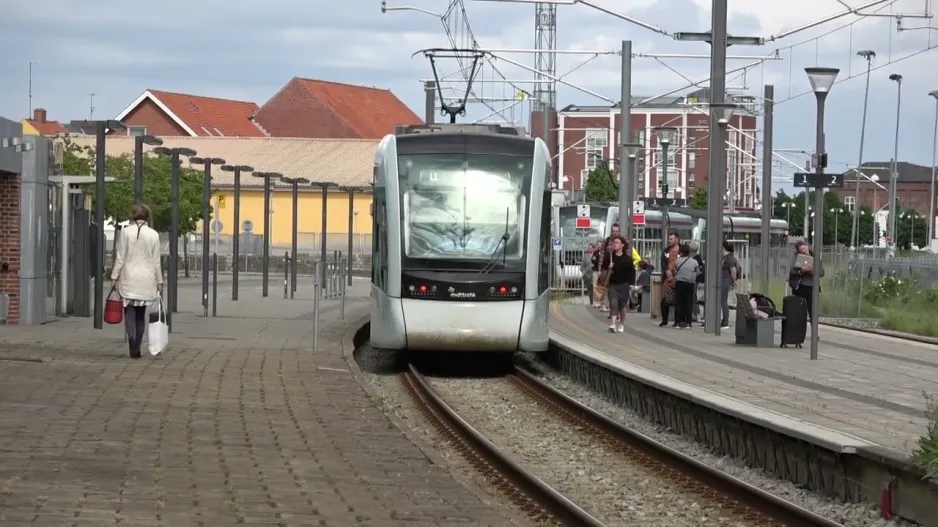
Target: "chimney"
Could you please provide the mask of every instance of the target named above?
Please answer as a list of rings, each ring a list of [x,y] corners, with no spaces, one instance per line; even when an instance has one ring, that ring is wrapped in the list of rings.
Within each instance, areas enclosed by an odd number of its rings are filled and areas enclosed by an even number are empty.
[[[41,123],[45,123],[47,118],[47,113],[46,109],[42,108],[35,108],[33,114],[32,120]]]

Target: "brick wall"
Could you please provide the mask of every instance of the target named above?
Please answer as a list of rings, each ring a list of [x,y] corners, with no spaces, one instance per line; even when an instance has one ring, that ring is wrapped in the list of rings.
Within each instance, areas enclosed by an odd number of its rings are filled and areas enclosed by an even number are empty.
[[[20,297],[19,292],[20,242],[20,180],[18,175],[13,175],[0,173],[0,266],[6,263],[9,268],[5,271],[0,267],[0,292],[10,295],[10,304],[7,324],[17,324],[19,320]]]

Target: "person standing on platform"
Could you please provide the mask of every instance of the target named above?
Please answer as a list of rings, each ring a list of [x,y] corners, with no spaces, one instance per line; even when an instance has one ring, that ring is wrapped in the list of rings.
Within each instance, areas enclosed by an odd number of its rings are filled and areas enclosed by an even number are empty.
[[[609,312],[608,297],[608,289],[606,289],[609,278],[609,268],[611,261],[611,255],[613,251],[611,236],[601,242],[599,270],[599,278],[597,283],[603,287],[599,288],[604,292],[599,300],[601,312]]]
[[[730,327],[729,322],[729,305],[728,298],[731,290],[735,288],[736,284],[740,277],[740,266],[734,254],[734,248],[728,241],[724,240],[723,245],[723,258],[721,263],[719,296],[721,309],[721,329],[726,329]]]
[[[803,241],[798,241],[795,245],[795,253],[792,258],[792,262],[790,266],[789,286],[793,295],[804,298],[808,312],[809,320],[813,317],[812,308],[813,289],[814,281],[819,279],[824,276],[824,270],[822,265],[818,273],[814,267],[814,256],[813,252],[807,243]],[[799,265],[799,260],[806,260],[803,264]]]
[[[628,313],[632,286],[635,282],[636,275],[634,262],[627,243],[622,236],[614,236],[612,240],[612,251],[610,255],[610,264],[607,288],[611,310],[611,323],[609,327],[610,332],[623,333],[625,320]]]
[[[147,308],[158,300],[162,292],[163,278],[161,268],[159,234],[147,225],[150,220],[150,210],[145,204],[135,204],[131,210],[131,224],[120,231],[115,262],[111,275],[112,289],[117,291],[123,299],[125,328],[128,338],[130,357],[140,359],[142,342],[146,328],[146,318]]]
[[[676,297],[676,272],[675,263],[679,256],[679,248],[681,241],[677,233],[673,231],[667,236],[667,247],[661,254],[662,283],[660,307],[662,321],[658,326],[663,327],[668,326],[669,314],[669,310],[675,305]]]
[[[584,288],[587,294],[588,303],[594,304],[593,300],[595,295],[596,279],[597,277],[594,271],[593,261],[595,260],[595,248],[593,243],[588,243],[585,249],[581,263],[581,275],[583,282]]]
[[[693,322],[700,322],[703,326],[703,322],[700,318],[700,309],[704,300],[705,282],[705,267],[704,262],[699,252],[699,245],[695,242],[689,243],[690,257],[696,260],[699,268],[698,274],[695,281],[695,290],[692,314],[692,318]]]
[[[682,329],[691,329],[692,315],[695,302],[696,292],[696,280],[700,269],[698,261],[692,257],[690,249],[686,243],[679,246],[679,256],[675,263],[675,297],[675,326]]]

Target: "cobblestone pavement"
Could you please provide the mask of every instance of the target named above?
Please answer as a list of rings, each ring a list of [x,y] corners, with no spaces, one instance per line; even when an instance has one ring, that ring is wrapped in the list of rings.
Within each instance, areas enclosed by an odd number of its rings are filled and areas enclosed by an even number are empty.
[[[130,360],[118,326],[95,332],[89,319],[67,319],[39,327],[0,327],[0,525],[74,525],[181,526],[278,525],[367,526],[404,525],[506,525],[509,521],[428,460],[369,400],[352,376],[340,347],[351,323],[367,315],[367,287],[352,288],[345,322],[339,320],[335,301],[324,301],[320,352],[311,352],[311,300],[260,299],[260,292],[242,293],[241,301],[219,304],[219,318],[202,318],[198,287],[182,296],[176,329],[164,358]],[[312,292],[300,290],[296,298],[309,298]]]

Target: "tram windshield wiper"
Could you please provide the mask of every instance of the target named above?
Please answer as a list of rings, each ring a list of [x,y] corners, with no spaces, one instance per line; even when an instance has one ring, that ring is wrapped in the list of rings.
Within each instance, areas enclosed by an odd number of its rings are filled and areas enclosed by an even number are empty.
[[[506,217],[505,230],[503,234],[500,238],[488,261],[480,273],[488,273],[493,270],[497,261],[496,259],[500,249],[502,256],[502,267],[506,267],[507,251],[507,244],[511,236],[509,229],[509,219],[510,209],[506,207]]]

